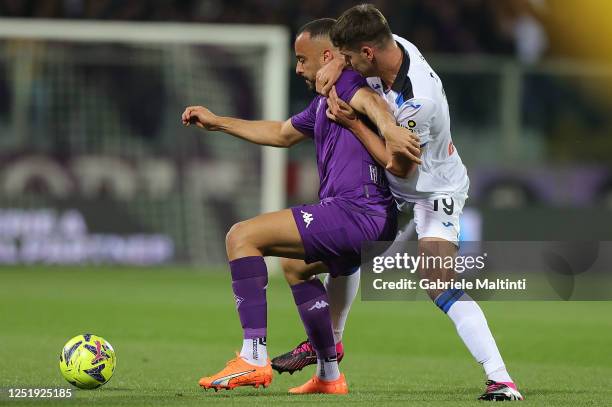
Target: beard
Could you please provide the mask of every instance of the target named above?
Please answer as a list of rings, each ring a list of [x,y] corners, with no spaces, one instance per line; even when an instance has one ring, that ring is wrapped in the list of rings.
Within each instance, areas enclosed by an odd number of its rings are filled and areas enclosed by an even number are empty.
[[[304,79],[308,89],[309,89],[309,91],[315,92],[316,90],[314,82],[310,80],[306,79]]]

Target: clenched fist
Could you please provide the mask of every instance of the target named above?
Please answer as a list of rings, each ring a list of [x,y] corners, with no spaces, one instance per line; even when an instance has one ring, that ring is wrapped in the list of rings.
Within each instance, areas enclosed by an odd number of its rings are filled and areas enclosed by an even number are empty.
[[[208,130],[217,130],[219,120],[219,116],[216,115],[206,108],[202,106],[190,106],[185,109],[182,115],[182,122],[185,126],[189,126],[190,124],[194,124],[200,128],[204,128]]]

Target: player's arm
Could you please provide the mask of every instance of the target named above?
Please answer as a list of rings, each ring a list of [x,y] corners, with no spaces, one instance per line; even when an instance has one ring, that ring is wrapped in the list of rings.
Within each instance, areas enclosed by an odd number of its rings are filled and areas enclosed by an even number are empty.
[[[380,131],[386,142],[386,148],[391,157],[397,157],[399,161],[403,158],[421,164],[420,153],[421,155],[419,137],[408,129],[398,126],[394,117],[388,107],[387,103],[375,92],[369,88],[363,87],[354,94],[350,101],[350,106],[370,119]],[[392,165],[391,159],[386,166],[388,167]]]
[[[396,176],[404,178],[408,177],[416,168],[416,163],[409,160],[404,157],[392,157],[387,150],[384,141],[361,120],[354,110],[345,102],[337,96],[336,92],[332,89],[328,98],[328,108],[326,112],[328,118],[337,122],[351,131],[357,137],[372,156],[381,166],[386,167],[388,171]],[[388,162],[391,165],[387,167]]]
[[[256,144],[278,147],[289,147],[307,138],[304,134],[295,129],[290,120],[284,122],[280,121],[256,121],[244,120],[236,118],[218,116],[203,106],[191,106],[186,108],[182,116],[182,121],[185,126],[192,124],[211,131],[220,131]]]

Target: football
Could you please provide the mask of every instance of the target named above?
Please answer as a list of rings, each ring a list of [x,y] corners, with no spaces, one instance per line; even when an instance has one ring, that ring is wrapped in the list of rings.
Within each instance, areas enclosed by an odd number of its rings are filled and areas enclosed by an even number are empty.
[[[108,382],[112,376],[114,372],[116,364],[116,356],[113,348],[110,343],[101,337],[91,334],[82,334],[74,337],[67,342],[60,353],[59,364],[60,370],[63,376],[68,382],[77,387],[83,389],[94,389],[99,387]]]

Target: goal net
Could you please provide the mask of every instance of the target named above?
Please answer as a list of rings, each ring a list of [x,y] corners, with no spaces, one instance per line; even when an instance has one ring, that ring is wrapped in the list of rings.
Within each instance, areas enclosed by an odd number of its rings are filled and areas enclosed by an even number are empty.
[[[29,262],[58,263],[104,262],[150,264],[176,261],[210,265],[225,263],[224,235],[233,222],[267,211],[279,209],[285,205],[285,150],[256,146],[227,136],[181,126],[180,115],[187,105],[205,105],[217,114],[252,119],[285,119],[287,114],[289,33],[283,27],[261,26],[64,21],[5,19],[0,20],[0,221],[0,265]]]

